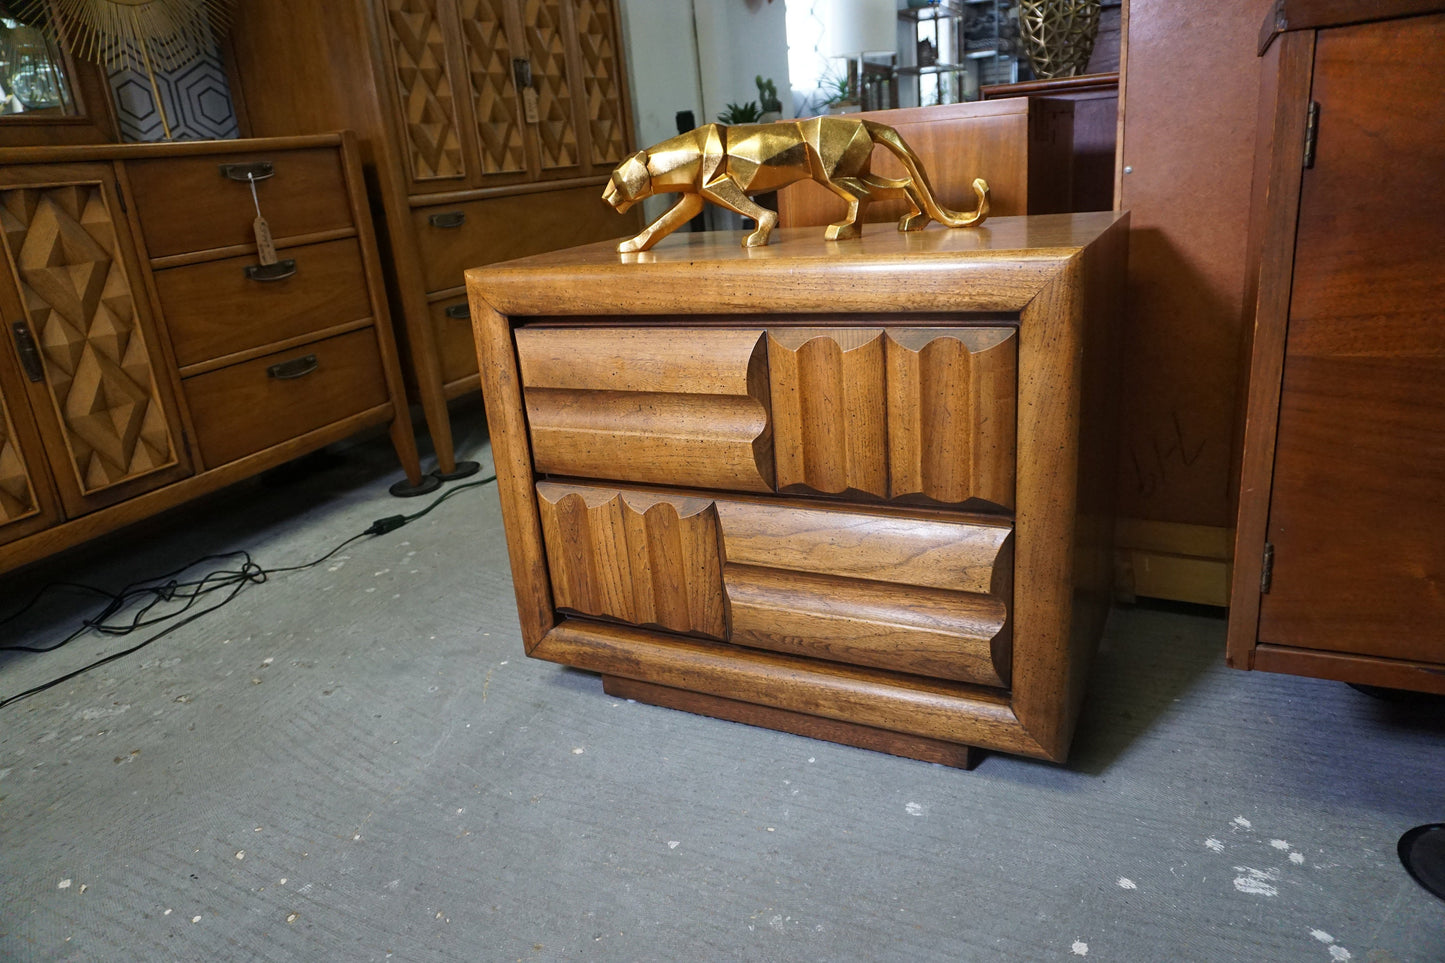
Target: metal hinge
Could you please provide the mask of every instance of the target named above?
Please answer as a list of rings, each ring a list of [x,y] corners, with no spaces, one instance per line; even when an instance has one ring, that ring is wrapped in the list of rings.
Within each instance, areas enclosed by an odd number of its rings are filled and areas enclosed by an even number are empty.
[[[1271,588],[1274,557],[1274,547],[1272,543],[1266,542],[1264,547],[1263,560],[1260,583],[1260,594],[1268,594]]]
[[[1312,169],[1315,162],[1320,106],[1319,102],[1311,101],[1307,110],[1307,124],[1305,134],[1305,140],[1303,156],[1303,168]]]

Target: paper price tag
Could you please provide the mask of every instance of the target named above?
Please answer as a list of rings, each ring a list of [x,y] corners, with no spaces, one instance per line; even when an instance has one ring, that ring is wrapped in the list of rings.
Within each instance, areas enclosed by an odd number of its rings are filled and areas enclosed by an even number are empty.
[[[538,95],[534,89],[528,87],[523,89],[522,94],[525,121],[530,124],[535,124],[539,122]]]
[[[269,225],[263,216],[258,215],[254,220],[253,225],[257,246],[259,263],[263,265],[273,265],[279,262]]]

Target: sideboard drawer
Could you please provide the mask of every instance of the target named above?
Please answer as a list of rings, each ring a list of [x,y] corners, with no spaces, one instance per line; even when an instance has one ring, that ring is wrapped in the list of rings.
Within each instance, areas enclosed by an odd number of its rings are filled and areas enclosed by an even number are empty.
[[[335,150],[321,148],[232,155],[136,159],[125,164],[150,258],[238,245],[255,245],[254,224],[257,200],[275,239],[349,227],[353,225],[340,158]],[[273,175],[256,181],[256,201],[248,181],[225,176],[221,168],[249,164],[270,164]]]
[[[389,399],[375,332],[366,328],[185,379],[183,385],[205,467],[212,468],[356,414],[387,404]]]
[[[282,259],[294,261],[294,275],[276,281],[254,280],[245,270],[258,264],[253,254],[156,271],[155,278],[162,309],[179,365],[183,366],[298,337],[325,328],[370,317],[372,311],[359,243],[353,238],[279,250]]]
[[[1012,524],[1005,522],[928,513],[873,513],[762,499],[734,498],[541,482],[535,486],[555,605],[565,611],[810,658],[997,687],[1009,685],[1011,655]]]

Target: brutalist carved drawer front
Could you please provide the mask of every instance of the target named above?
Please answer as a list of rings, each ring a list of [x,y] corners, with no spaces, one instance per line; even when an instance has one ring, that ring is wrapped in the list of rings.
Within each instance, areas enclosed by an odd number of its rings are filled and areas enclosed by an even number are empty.
[[[766,330],[603,326],[518,329],[516,340],[536,466],[543,473],[749,491],[771,491],[1007,509],[1013,505],[1017,336],[1012,327],[853,328],[770,325]]]
[[[598,672],[614,695],[957,766],[971,765],[980,746],[1060,761],[1067,754],[1093,648],[1108,610],[1115,451],[1110,389],[1127,237],[1127,214],[991,219],[985,231],[872,232],[857,242],[825,242],[813,230],[779,231],[766,249],[740,249],[734,236],[673,235],[644,255],[620,255],[607,244],[470,270],[469,293],[523,638],[531,656]]]

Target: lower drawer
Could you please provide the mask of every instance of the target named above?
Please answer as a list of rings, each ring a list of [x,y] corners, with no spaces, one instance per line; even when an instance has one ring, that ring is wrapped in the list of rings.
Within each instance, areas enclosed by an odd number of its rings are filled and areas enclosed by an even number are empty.
[[[366,328],[185,379],[183,386],[205,468],[213,468],[358,413],[386,404],[389,400],[375,332]]]
[[[541,482],[536,487],[554,603],[560,611],[830,661],[997,687],[1009,685],[1011,656],[1012,524],[980,517],[949,517],[940,513],[864,512],[778,499],[712,496]]]
[[[479,387],[478,375],[479,371],[478,355],[472,330],[466,295],[461,295],[456,298],[432,303],[430,307],[430,315],[443,383],[447,386],[475,390]]]

